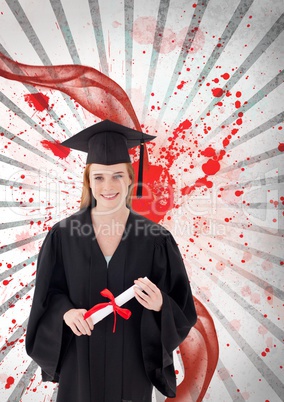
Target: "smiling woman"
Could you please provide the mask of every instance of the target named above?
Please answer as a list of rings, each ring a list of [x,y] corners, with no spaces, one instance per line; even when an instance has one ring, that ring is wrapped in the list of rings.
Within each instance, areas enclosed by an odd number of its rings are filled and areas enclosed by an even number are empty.
[[[92,187],[92,183],[94,182],[94,174],[97,183],[103,176],[98,174],[100,173],[95,173],[95,169],[99,169],[99,165],[91,164],[87,164],[84,171],[83,180],[83,187],[82,191],[80,208],[89,207],[87,206],[96,205],[96,198],[92,192],[95,189],[95,182]],[[108,174],[108,176],[113,173],[114,179],[118,179],[117,175],[129,178],[131,183],[128,185],[128,189],[126,197],[126,204],[129,208],[131,205],[131,201],[133,190],[134,176],[134,172],[133,167],[131,163],[125,163],[121,164],[122,168],[121,172],[117,171],[119,165],[113,165],[114,172],[110,171]],[[102,166],[105,173],[102,172],[102,174],[106,174],[106,168],[111,169],[111,166]],[[98,188],[98,182],[96,185]]]
[[[173,359],[173,351],[186,337],[197,319],[194,303],[188,278],[178,247],[170,232],[161,226],[130,210],[128,203],[133,182],[133,174],[127,149],[138,144],[141,138],[146,141],[153,137],[109,121],[104,121],[88,128],[67,140],[63,145],[88,152],[87,165],[84,175],[84,186],[80,211],[53,226],[43,243],[38,262],[36,287],[26,337],[26,347],[28,354],[41,366],[43,381],[59,381],[58,402],[151,402],[153,386],[170,398],[176,396],[176,376]],[[104,295],[106,289],[112,300],[135,284],[134,297],[124,305],[131,312],[126,321],[119,317],[113,326],[113,317],[109,316],[95,325],[86,314],[93,306],[105,304]]]

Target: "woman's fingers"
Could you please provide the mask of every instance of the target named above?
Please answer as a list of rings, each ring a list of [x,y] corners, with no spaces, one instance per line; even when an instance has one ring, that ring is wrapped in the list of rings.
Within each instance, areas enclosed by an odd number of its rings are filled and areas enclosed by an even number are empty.
[[[75,322],[75,324],[78,329],[81,333],[81,334],[86,335],[91,335],[91,333],[90,329],[88,325],[84,319],[83,315],[79,316]]]
[[[134,281],[135,285],[138,285],[134,287],[135,296],[139,303],[143,305],[145,308],[156,311],[160,311],[162,306],[163,300],[163,298],[161,292],[157,286],[147,278],[138,278],[140,279]]]
[[[71,330],[72,330],[75,335],[79,336],[83,335],[81,333],[73,323],[72,325],[70,325]]]
[[[91,317],[87,318],[85,321],[88,325],[91,331],[94,329],[94,325],[92,321]]]
[[[93,327],[92,320],[89,319],[85,320],[84,318],[84,314],[85,314],[87,310],[83,309],[71,309],[65,313],[63,317],[63,318],[65,322],[71,329],[75,335],[79,336],[83,335],[87,335],[90,336],[91,334],[91,330],[93,330]]]
[[[150,310],[159,311],[161,310],[163,302],[163,297],[161,292],[159,288],[152,282],[147,278],[140,278],[134,281],[135,285],[134,290],[135,296],[139,303],[144,307]],[[63,318],[66,324],[70,327],[74,334],[78,336],[85,335],[90,336],[92,331],[94,327],[91,317],[84,319],[84,314],[88,311],[84,309],[70,309],[64,314]]]

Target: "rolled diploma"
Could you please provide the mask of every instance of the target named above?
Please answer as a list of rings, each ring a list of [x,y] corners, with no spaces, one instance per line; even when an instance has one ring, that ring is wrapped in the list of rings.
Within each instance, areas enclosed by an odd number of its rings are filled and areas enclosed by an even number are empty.
[[[109,315],[113,312],[113,306],[109,305],[97,311],[90,316],[94,325]],[[121,306],[134,297],[134,287],[138,287],[137,285],[133,285],[133,286],[129,288],[125,291],[115,298],[115,303],[119,306]]]

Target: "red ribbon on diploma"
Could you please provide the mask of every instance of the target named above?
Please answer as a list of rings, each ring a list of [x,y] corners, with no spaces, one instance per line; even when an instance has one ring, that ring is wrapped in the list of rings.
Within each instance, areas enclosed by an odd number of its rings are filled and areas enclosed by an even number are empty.
[[[110,299],[110,302],[100,303],[94,306],[89,310],[85,313],[84,318],[85,320],[97,311],[102,309],[107,306],[112,305],[113,309],[114,317],[113,334],[115,332],[116,328],[116,318],[117,320],[116,313],[118,313],[122,318],[127,319],[129,319],[131,315],[132,314],[130,310],[123,308],[122,308],[116,304],[114,295],[107,288],[102,291],[99,293],[103,296]]]

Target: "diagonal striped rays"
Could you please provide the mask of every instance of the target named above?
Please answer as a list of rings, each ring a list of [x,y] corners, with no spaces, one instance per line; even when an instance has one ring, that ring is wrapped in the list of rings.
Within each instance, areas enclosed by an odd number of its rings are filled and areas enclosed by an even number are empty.
[[[254,224],[250,224],[249,226],[242,222],[227,222],[226,225],[227,226],[233,230],[237,228],[252,232],[265,234],[271,236],[276,236],[274,237],[282,236],[282,238],[284,234],[284,230],[278,229],[277,231],[273,231],[269,228],[259,226]],[[218,219],[214,219],[214,223],[217,225],[221,225],[225,222],[223,221]]]
[[[40,172],[40,170],[34,167],[29,165],[22,162],[20,162],[12,158],[8,157],[4,155],[0,155],[0,162],[2,162],[6,164],[7,165],[11,165],[21,169],[24,170],[30,171],[39,174]]]
[[[248,111],[249,109],[253,107],[264,98],[266,97],[279,86],[284,83],[284,70],[280,72],[263,87],[254,95],[242,106],[235,112],[234,112],[225,120],[214,130],[205,137],[203,141],[201,141],[202,145],[209,142],[218,133],[222,130],[222,127],[227,126],[236,121],[240,112],[244,113]]]
[[[48,109],[46,111],[57,125],[58,125],[60,130],[70,136],[72,135],[69,129],[59,117],[53,109]],[[1,94],[1,99],[0,97],[1,102],[7,106],[7,104],[12,106],[12,111],[14,107],[18,108],[9,98]],[[29,93],[34,94],[40,93],[37,89],[30,85],[22,83],[22,85],[26,88]],[[10,55],[6,50],[0,42],[0,52],[10,59],[13,59]],[[40,127],[34,123],[33,127],[37,130],[44,135],[48,136],[48,134],[44,132],[44,130]],[[24,112],[20,110],[19,116],[26,118],[28,123],[33,121],[27,116],[26,116]],[[12,71],[13,73],[20,74],[21,72],[20,68],[13,66]],[[62,92],[62,97],[66,99],[67,103],[69,101],[66,95]],[[81,122],[80,116],[78,114],[78,121]],[[83,123],[80,123],[82,128],[83,128]]]
[[[21,337],[25,334],[27,326],[28,320],[27,318],[10,337],[6,342],[6,343],[0,350],[0,362],[4,359],[14,346],[16,342],[18,342]]]
[[[227,91],[231,90],[242,77],[247,73],[249,69],[279,36],[284,28],[283,21],[284,23],[284,14],[282,14],[258,44],[248,56],[245,61],[241,64],[235,72],[227,82],[224,88]],[[202,113],[198,118],[196,122],[197,123],[201,121],[201,119],[205,117],[210,110],[211,112],[217,101],[213,100]],[[282,82],[278,82],[278,78],[283,79],[282,73],[278,73],[281,75],[276,76],[269,85],[270,86],[274,85],[276,87]],[[257,99],[261,100],[261,94],[257,93],[251,100],[250,105],[255,104]],[[225,96],[224,94],[217,99],[221,100]],[[248,106],[244,109],[247,110]]]
[[[20,301],[20,299],[24,296],[34,287],[35,283],[35,279],[28,284],[28,285],[24,287],[14,295],[4,302],[0,307],[0,313],[1,315],[5,313],[8,309],[15,305],[16,303]]]
[[[102,27],[101,17],[99,4],[98,0],[88,0],[89,4],[90,12],[96,40],[99,56],[101,68],[102,73],[108,76],[109,74],[109,70],[106,55],[106,50],[104,37]]]
[[[277,105],[274,113],[264,113],[260,122],[242,127],[239,137],[235,136],[225,148],[226,154],[234,157],[234,163],[229,157],[214,177],[216,186],[222,181],[223,192],[234,194],[236,190],[244,190],[244,198],[224,197],[216,214],[204,216],[204,221],[213,219],[216,225],[224,225],[224,214],[231,210],[237,218],[226,223],[227,235],[222,238],[209,233],[194,239],[185,255],[194,266],[192,277],[195,292],[210,309],[219,333],[222,353],[218,367],[218,373],[206,400],[213,402],[220,391],[220,400],[244,401],[249,397],[236,390],[247,387],[247,391],[259,398],[253,377],[246,371],[247,383],[242,380],[241,375],[248,367],[263,379],[276,401],[280,401],[283,390],[277,371],[278,358],[267,360],[261,358],[257,349],[250,341],[249,335],[260,326],[267,330],[267,338],[259,339],[259,348],[269,337],[279,344],[283,338],[283,332],[277,317],[276,308],[270,310],[270,316],[264,318],[262,309],[243,296],[234,282],[250,286],[259,293],[282,301],[284,296],[281,279],[283,259],[279,252],[284,230],[282,226],[283,214],[282,204],[276,208],[269,198],[251,197],[249,205],[242,204],[247,192],[254,187],[270,195],[275,190],[279,196],[284,195],[280,189],[284,180],[281,164],[282,153],[278,147],[278,138],[282,143],[280,130],[275,134],[278,126],[283,126],[284,114]],[[245,0],[235,1],[236,8],[230,12],[223,32],[205,57],[206,63],[202,65],[190,90],[176,107],[170,121],[163,122],[169,110],[168,100],[174,93],[178,81],[182,77],[184,62],[189,60],[188,48],[194,43],[196,30],[207,24],[216,24],[217,20],[209,21],[214,7],[214,1],[196,1],[194,9],[191,2],[161,1],[157,3],[157,22],[149,66],[145,70],[142,123],[147,115],[152,90],[160,76],[158,71],[160,51],[164,33],[172,17],[171,12],[182,12],[182,7],[174,9],[176,4],[184,3],[191,18],[183,44],[173,65],[172,74],[165,78],[165,92],[156,128],[165,125],[174,128],[187,117],[187,112],[201,98],[206,81],[226,51],[230,50],[230,41],[235,38],[241,22],[257,6],[257,1]],[[193,110],[192,125],[207,123],[207,114],[215,110],[218,118],[213,130],[201,139],[197,137],[200,147],[212,142],[218,148],[223,147],[220,139],[227,132],[222,126],[233,125],[239,112],[250,114],[263,101],[275,102],[274,94],[282,91],[283,73],[280,69],[272,76],[259,78],[257,93],[247,91],[248,102],[225,118],[216,108],[216,99],[211,98],[202,104],[200,111]],[[15,253],[17,258],[11,268],[2,267],[0,281],[31,273],[38,254],[18,256],[19,247],[43,240],[45,232],[41,232],[20,241],[5,240],[5,232],[14,233],[30,225],[31,218],[35,223],[46,219],[38,213],[35,218],[26,217],[12,221],[7,217],[0,225],[2,240],[8,243],[0,251],[2,258]],[[236,66],[234,72],[223,87],[225,91],[233,90],[241,81],[266,54],[271,56],[271,64],[274,63],[271,46],[280,43],[284,18],[280,12],[276,17],[274,12],[268,31],[260,33],[255,46],[250,45],[248,56]],[[90,46],[97,49],[99,60],[93,60],[90,54],[90,65],[95,65],[106,75],[111,77],[112,72],[108,64],[112,54],[107,47],[105,4],[99,0],[86,0],[89,19],[83,22],[92,25],[93,33],[88,39]],[[124,66],[125,90],[130,96],[133,83],[133,64],[136,44],[132,37],[134,20],[137,16],[137,0],[125,0],[121,7],[120,21],[124,20],[124,38],[125,52],[121,52],[120,63]],[[50,0],[50,6],[55,18],[59,34],[74,64],[80,64],[83,58],[84,34],[81,42],[72,30],[72,21],[67,19],[70,11],[68,1]],[[51,65],[52,56],[40,40],[40,33],[32,24],[24,10],[24,2],[16,0],[6,0],[17,24],[44,65]],[[20,153],[27,150],[45,164],[55,164],[60,181],[64,172],[73,179],[77,174],[71,166],[37,149],[33,143],[29,144],[6,129],[0,130],[9,141],[15,141]],[[53,140],[52,136],[21,109],[21,102],[12,101],[3,89],[1,96],[2,104],[44,139]],[[19,401],[24,393],[29,398],[30,379],[37,373],[38,367],[29,361],[26,365],[27,371],[18,375],[18,382],[11,393],[6,392],[5,399]],[[34,288],[34,276],[25,280],[26,286],[9,289],[10,293],[3,299],[1,310],[3,316],[9,315],[11,305],[18,305]],[[67,127],[52,109],[47,112],[60,129],[70,136],[70,128],[75,120],[83,128],[85,123],[68,97],[62,94],[62,100],[71,112]],[[25,163],[6,155],[0,155],[0,162],[3,173],[17,168],[38,174],[41,168],[28,159]],[[236,307],[243,316],[252,322],[245,335],[237,332],[231,323],[224,311],[227,305]],[[13,352],[13,343],[24,336],[28,317],[23,317],[22,322],[7,338],[9,346],[0,353],[1,363],[9,360]],[[275,210],[280,223],[269,228],[269,222],[259,223],[250,218],[250,213]],[[38,184],[22,183],[1,175],[0,182],[1,190],[13,186],[18,189],[38,191]],[[226,339],[231,337],[244,365],[240,368],[224,346]],[[185,153],[170,170],[177,178],[189,158]],[[5,200],[1,197],[0,207],[20,207],[20,202]],[[177,195],[179,210],[194,199]],[[246,252],[250,254],[253,262],[243,265],[239,262]],[[247,247],[238,241],[238,234],[245,234],[250,241]],[[214,297],[210,300],[199,289],[207,285]],[[0,51],[9,58],[10,47],[0,44]],[[55,402],[57,392],[57,388],[45,392]],[[223,263],[226,269],[219,273],[212,264]],[[270,249],[257,242],[258,237],[275,247]],[[202,162],[194,151],[195,169],[200,167]],[[279,2],[268,2],[271,11],[275,5],[280,9]],[[26,89],[32,93],[37,93],[35,89],[27,84]],[[260,268],[267,263],[271,271]],[[187,244],[186,234],[180,242]],[[187,214],[184,219],[193,220],[192,216]],[[145,16],[149,12],[145,1]],[[263,399],[274,400],[263,394]],[[185,135],[197,135],[194,131]],[[57,218],[53,215],[50,224]],[[264,174],[271,168],[270,175]],[[211,265],[205,262],[212,259]],[[239,173],[244,168],[245,174]],[[266,140],[271,136],[273,141]]]
[[[37,125],[35,121],[30,118],[25,112],[7,97],[4,93],[0,93],[0,99],[1,103],[7,107],[7,109],[12,111],[26,123],[31,127],[34,129],[42,136],[47,140],[52,141],[53,139],[43,128]],[[1,131],[5,131],[4,130],[1,126],[0,129]]]
[[[0,254],[2,254],[6,252],[22,246],[34,241],[39,240],[46,236],[46,233],[40,233],[36,235],[26,239],[6,245],[2,246],[0,250]]]
[[[36,255],[32,256],[21,262],[9,269],[8,269],[0,274],[0,281],[2,281],[7,278],[7,277],[16,273],[23,269],[30,264],[34,264],[36,262],[38,255],[37,253]]]
[[[231,142],[226,148],[228,151],[256,137],[274,126],[278,125],[284,121],[284,112],[282,112],[268,120],[264,123],[243,135],[239,138],[234,141]],[[224,169],[221,170],[224,171]]]
[[[11,222],[5,222],[0,224],[0,230],[5,229],[13,228],[21,226],[30,225],[31,223],[31,219],[27,219],[29,220],[23,220]],[[41,222],[41,218],[33,218],[33,222],[36,223]]]
[[[228,369],[225,366],[222,361],[222,359],[219,359],[217,367],[217,371],[219,375],[220,375],[222,379],[222,383],[223,383],[227,391],[229,397],[236,402],[245,402],[244,396],[240,395],[236,395],[236,391],[238,387],[236,383],[230,374]]]
[[[29,20],[18,0],[6,0],[7,3],[22,29],[41,60],[42,59],[43,65],[50,65],[52,64],[34,29]],[[80,116],[77,111],[73,104],[70,100],[69,97],[62,93],[61,95],[70,109],[72,113],[80,123],[82,128],[84,127],[83,123]]]
[[[279,379],[269,367],[258,355],[252,348],[248,342],[234,329],[219,309],[210,301],[210,306],[215,316],[219,319],[221,323],[230,334],[235,341],[249,358],[249,359],[266,380],[270,386],[275,392],[280,399],[282,397],[284,390],[284,386],[279,380]]]
[[[14,401],[20,401],[29,384],[31,379],[34,375],[37,369],[38,369],[38,365],[33,361],[32,361],[27,368],[25,372],[21,377],[15,388],[9,398],[11,402]]]
[[[69,52],[74,64],[81,64],[81,63],[78,51],[75,44],[72,33],[70,29],[68,21],[61,2],[60,0],[50,0],[50,2],[60,28],[62,34]]]
[[[133,41],[132,37],[133,29],[134,7],[134,0],[126,0],[124,5],[125,21],[125,49],[127,49],[125,56],[125,89],[129,97],[131,96],[132,78],[132,74],[133,52]]]
[[[203,85],[208,75],[216,64],[224,49],[228,44],[229,40],[231,39],[242,20],[244,15],[247,13],[253,2],[253,0],[248,1],[242,0],[235,11],[231,19],[227,25],[218,43],[209,57],[206,64],[202,70],[186,100],[182,106],[180,111],[186,111],[199,90],[201,85]],[[282,21],[280,17],[279,19],[271,29],[264,37],[254,50],[250,54],[229,80],[226,84],[226,90],[230,90],[247,71],[278,36],[282,31],[281,25]],[[208,112],[212,110],[216,102],[214,99],[198,118],[197,123],[206,116]],[[174,124],[176,125],[181,118],[181,112],[177,117]],[[219,44],[223,45],[220,48]]]
[[[179,77],[178,73],[182,70],[183,65],[184,61],[188,56],[188,50],[195,37],[196,32],[199,26],[203,16],[205,12],[209,2],[209,0],[198,0],[198,2],[190,24],[183,44],[171,78],[164,99],[161,103],[163,105],[167,104],[168,100],[174,91],[177,82]],[[157,122],[162,122],[164,115],[166,111],[166,107],[164,105],[161,109]],[[157,123],[156,130],[157,128],[159,123]]]
[[[28,150],[47,161],[52,162],[50,163],[55,164],[56,160],[53,158],[47,155],[31,144],[23,140],[19,137],[13,134],[7,130],[2,127],[0,127],[0,131],[4,134],[5,137],[19,145],[19,146]],[[57,163],[64,169],[66,168],[65,164],[63,164],[61,162]]]
[[[157,23],[152,51],[147,83],[145,94],[144,105],[142,113],[141,121],[144,122],[146,117],[147,112],[149,108],[149,104],[150,96],[154,80],[161,46],[168,12],[170,1],[168,0],[165,1],[161,0],[158,12]]]

